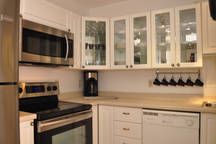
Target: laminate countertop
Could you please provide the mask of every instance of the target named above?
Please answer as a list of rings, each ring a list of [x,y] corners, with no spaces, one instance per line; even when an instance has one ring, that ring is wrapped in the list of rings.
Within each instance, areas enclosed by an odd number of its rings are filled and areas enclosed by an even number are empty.
[[[36,114],[29,113],[25,112],[21,112],[20,110],[19,114],[20,122],[24,122],[29,121],[36,119]]]
[[[97,105],[121,106],[124,107],[145,108],[149,109],[170,110],[180,111],[193,112],[216,113],[216,108],[204,107],[202,103],[206,101],[211,102],[216,102],[216,97],[205,97],[192,95],[188,95],[164,94],[148,94],[136,95],[125,94],[125,97],[120,94],[114,96],[111,93],[109,97],[107,93],[106,96],[104,96],[92,98],[86,98],[82,96],[73,96],[73,93],[64,93],[60,95],[60,99],[63,101],[78,103]]]

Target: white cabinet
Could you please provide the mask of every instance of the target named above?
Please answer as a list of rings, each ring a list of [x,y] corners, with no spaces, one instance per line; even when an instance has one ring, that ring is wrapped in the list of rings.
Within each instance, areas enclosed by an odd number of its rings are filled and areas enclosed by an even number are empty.
[[[99,144],[126,144],[124,143],[131,144],[141,144],[142,140],[141,141],[142,133],[141,128],[142,130],[142,123],[141,125],[142,119],[142,109],[136,108],[119,107],[107,106],[100,105],[99,108]]]
[[[100,105],[99,108],[99,144],[113,144],[114,142],[114,137],[113,133],[114,131],[113,128],[114,128],[113,107],[111,106],[104,106]]]
[[[68,29],[69,21],[69,14],[70,14],[68,10],[64,9],[53,4],[45,0],[21,0],[20,4],[21,2],[20,12],[24,19],[25,19],[42,24],[50,26],[56,28],[64,30],[66,30]]]
[[[150,28],[150,13],[141,13],[143,14],[131,15],[133,16],[116,17],[111,19],[111,68],[116,69],[135,69],[150,68],[151,66],[151,49]]]
[[[216,21],[213,21],[213,20],[210,15],[209,6],[208,0],[203,0],[202,3],[202,22],[203,38],[203,53],[206,54],[216,54],[216,40],[215,36],[216,30]]]
[[[33,121],[27,121],[25,122],[21,122],[20,125],[20,144],[34,144],[34,134]]]
[[[127,69],[129,68],[130,60],[130,51],[129,32],[129,17],[117,17],[111,19],[111,68],[116,69]]]
[[[215,137],[216,131],[216,114],[214,114],[202,113],[201,116],[201,144],[216,144],[216,135]]]
[[[82,68],[85,69],[106,69],[110,67],[109,62],[109,53],[110,49],[109,48],[109,23],[108,19],[104,18],[97,18],[83,17],[82,20]]]
[[[130,48],[130,59],[131,59],[130,63],[130,67],[133,68],[137,69],[142,68],[151,68],[151,30],[150,23],[151,25],[150,17],[150,13],[141,13],[143,14],[138,14],[131,16],[130,21],[130,43],[131,41]]]
[[[201,28],[200,3],[192,5],[180,7],[173,9],[169,9],[154,11],[152,13],[152,50],[153,52],[152,57],[153,67],[158,68],[182,67],[202,67],[202,56],[201,33]]]

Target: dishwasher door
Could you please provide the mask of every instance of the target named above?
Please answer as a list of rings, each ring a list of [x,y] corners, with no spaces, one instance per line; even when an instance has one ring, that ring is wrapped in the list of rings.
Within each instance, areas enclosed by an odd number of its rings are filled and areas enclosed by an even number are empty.
[[[147,110],[143,110],[143,144],[199,144],[199,120],[200,114],[198,113],[193,113],[175,112],[165,111]]]

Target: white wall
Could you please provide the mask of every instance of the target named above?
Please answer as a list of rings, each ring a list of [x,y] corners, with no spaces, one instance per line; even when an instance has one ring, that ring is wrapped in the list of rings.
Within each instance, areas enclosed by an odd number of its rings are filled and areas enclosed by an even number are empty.
[[[101,7],[93,8],[95,9],[90,9],[89,14],[91,16],[112,17],[115,16],[120,16],[137,13],[143,12],[155,9],[168,8],[170,8],[181,5],[190,4],[198,1],[200,0],[128,0],[126,1],[125,1]]]
[[[54,68],[36,67],[32,67],[20,66],[19,71],[19,80],[22,81],[53,81],[58,80],[60,83],[60,92],[75,92],[82,91],[82,89],[80,86],[83,84],[80,84],[80,80],[82,77],[81,72],[79,71],[71,70],[60,68]]]
[[[216,94],[216,56],[211,56],[213,57],[205,57],[204,61],[203,74],[202,79],[205,84],[205,86],[200,88],[201,87],[178,87],[168,86],[170,87],[162,86],[155,86],[151,85],[152,82],[155,78],[155,71],[153,70],[148,70],[126,71],[104,71],[99,73],[99,87],[100,91],[123,92],[128,92],[149,93],[167,93],[188,94],[203,94],[206,96],[215,96]],[[196,75],[191,75],[194,82],[197,77]],[[188,77],[188,75],[183,75],[185,81]],[[178,74],[174,77],[178,80]],[[186,71],[195,71],[192,69],[190,70],[183,70]],[[171,79],[169,75],[167,79]],[[161,79],[163,78],[163,74],[160,78]]]

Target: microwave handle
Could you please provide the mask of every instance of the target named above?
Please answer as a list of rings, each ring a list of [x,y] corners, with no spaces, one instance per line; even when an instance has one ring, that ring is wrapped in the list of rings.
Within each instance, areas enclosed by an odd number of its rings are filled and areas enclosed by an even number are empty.
[[[66,45],[67,51],[66,49],[65,61],[69,60],[68,59],[69,49],[69,43],[67,34],[65,34]]]

